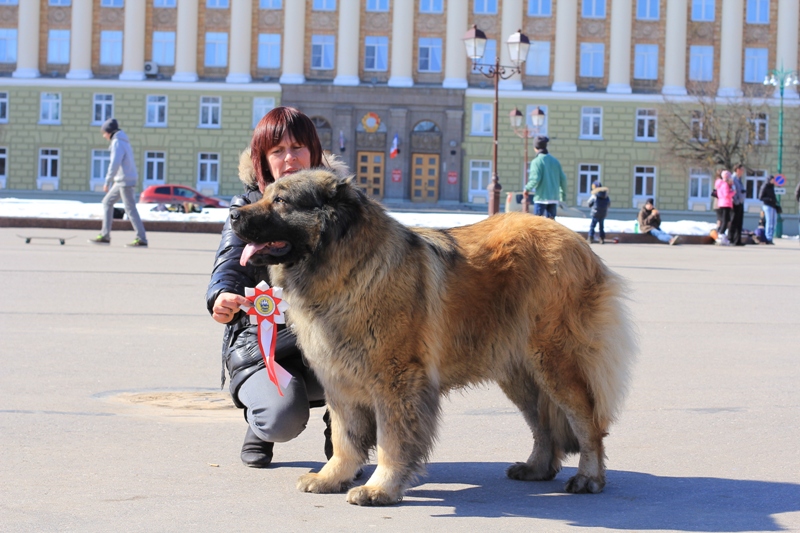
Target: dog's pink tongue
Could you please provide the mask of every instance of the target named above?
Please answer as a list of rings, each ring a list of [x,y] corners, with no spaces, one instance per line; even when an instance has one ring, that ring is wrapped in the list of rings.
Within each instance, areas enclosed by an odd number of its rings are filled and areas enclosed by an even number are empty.
[[[246,266],[249,260],[253,255],[266,246],[266,244],[256,244],[252,243],[246,245],[242,253],[240,261],[240,266]]]

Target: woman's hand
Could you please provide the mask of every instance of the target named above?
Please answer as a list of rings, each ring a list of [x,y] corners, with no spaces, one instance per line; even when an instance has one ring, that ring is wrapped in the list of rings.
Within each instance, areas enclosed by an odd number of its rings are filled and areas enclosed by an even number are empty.
[[[212,310],[212,318],[216,321],[222,324],[227,324],[232,320],[242,307],[250,307],[250,302],[243,296],[237,294],[226,292],[219,294],[214,303]]]

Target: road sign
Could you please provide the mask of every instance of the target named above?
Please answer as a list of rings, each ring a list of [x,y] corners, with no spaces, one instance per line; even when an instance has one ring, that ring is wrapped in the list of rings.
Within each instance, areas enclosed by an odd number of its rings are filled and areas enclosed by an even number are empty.
[[[775,181],[775,185],[776,185],[780,187],[784,186],[786,182],[785,179],[784,175],[780,174],[778,174],[774,176]]]
[[[774,188],[775,195],[782,195],[786,194],[786,189],[782,187],[778,187]]]

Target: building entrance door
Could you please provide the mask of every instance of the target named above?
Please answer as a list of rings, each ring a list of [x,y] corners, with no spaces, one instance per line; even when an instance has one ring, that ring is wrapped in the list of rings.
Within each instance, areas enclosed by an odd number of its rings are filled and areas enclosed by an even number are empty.
[[[369,196],[377,200],[382,200],[384,193],[384,182],[385,154],[382,152],[373,152],[359,151],[357,154],[357,172],[356,174],[358,187]]]
[[[438,201],[439,183],[439,154],[426,154],[418,153],[412,155],[412,167],[411,171],[412,177],[411,199],[415,202],[423,202],[434,203]]]

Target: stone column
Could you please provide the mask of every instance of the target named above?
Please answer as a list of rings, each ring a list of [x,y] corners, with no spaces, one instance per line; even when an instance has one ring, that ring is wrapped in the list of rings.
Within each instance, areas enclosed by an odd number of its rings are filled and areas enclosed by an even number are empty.
[[[523,4],[522,0],[503,0],[501,7],[501,34],[496,36],[497,50],[500,55],[501,65],[514,66],[511,62],[508,47],[506,43],[509,37],[516,32],[521,29],[524,15]],[[516,73],[507,79],[498,81],[500,90],[523,90],[521,73]],[[521,66],[524,70],[524,62]]]
[[[779,0],[778,7],[776,59],[775,69],[798,70],[798,20],[800,16],[800,0]],[[785,88],[784,98],[798,99],[797,86],[790,85]],[[779,98],[779,92],[776,88],[775,97]]]
[[[40,76],[38,65],[39,57],[40,3],[35,0],[22,0],[18,7],[18,21],[17,64],[12,76],[16,78],[36,78]]]
[[[282,38],[282,74],[279,80],[281,84],[301,84],[305,82],[304,69],[305,25],[305,17],[306,1],[284,1],[284,30]]]
[[[339,7],[337,50],[337,74],[333,82],[334,85],[355,86],[360,84],[359,71],[360,13],[360,0],[339,0]]]
[[[146,4],[146,0],[125,0],[124,15],[123,56],[123,67],[118,79],[128,81],[137,81],[145,79],[144,66],[145,44]]]
[[[456,1],[450,1],[447,6],[446,19],[445,70],[445,76],[443,82],[443,88],[464,89],[468,88],[467,75],[467,61],[463,39],[464,34],[468,29],[468,2]]]
[[[392,87],[413,87],[413,52],[416,45],[414,26],[414,18],[415,0],[393,0],[391,51],[391,70],[388,85]]]
[[[628,0],[611,0],[611,11],[609,63],[609,79],[606,91],[609,93],[630,94],[632,91],[630,83],[631,77],[631,44],[632,22],[632,2]]]
[[[231,10],[229,70],[226,79],[226,83],[248,83],[253,80],[250,73],[251,61],[252,17],[252,0],[232,0]]]
[[[385,152],[387,155],[396,133],[400,141],[400,155],[394,159],[386,158],[385,174],[387,178],[384,186],[384,199],[409,199],[410,193],[410,171],[411,151],[408,145],[410,137],[408,133],[408,108],[389,108],[389,118],[386,137],[387,145]],[[398,183],[391,181],[391,174],[394,169],[399,169],[402,174],[402,181]]]
[[[198,81],[197,68],[198,17],[198,0],[177,0],[177,19],[175,71],[171,79],[177,82],[194,82]]]
[[[70,69],[66,75],[67,79],[89,79],[94,77],[91,68],[92,20],[93,0],[72,0],[70,59]]]
[[[670,0],[666,7],[666,17],[664,61],[664,84],[662,88],[662,95],[686,95],[686,67],[687,45],[687,0]]]
[[[556,19],[555,53],[554,64],[554,81],[552,87],[552,91],[571,92],[577,91],[576,81],[577,21],[577,13],[578,5],[577,0],[560,0],[554,4]]]
[[[720,53],[718,97],[737,97],[742,95],[741,89],[743,70],[743,51],[744,0],[725,0],[722,5]]]

